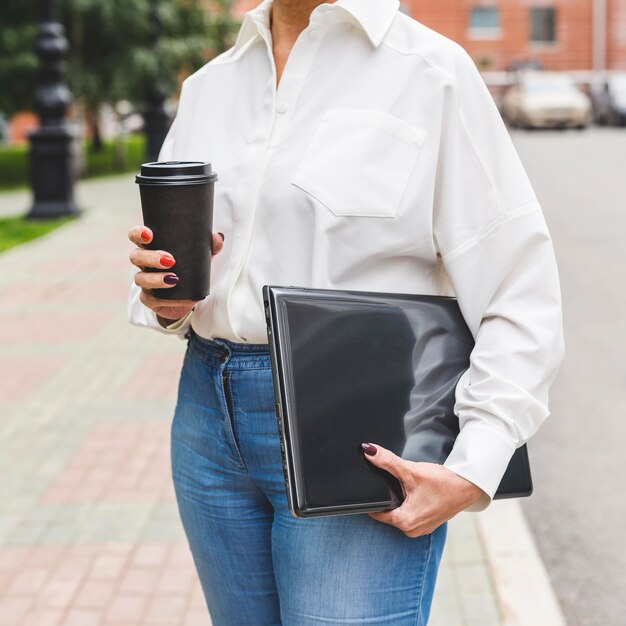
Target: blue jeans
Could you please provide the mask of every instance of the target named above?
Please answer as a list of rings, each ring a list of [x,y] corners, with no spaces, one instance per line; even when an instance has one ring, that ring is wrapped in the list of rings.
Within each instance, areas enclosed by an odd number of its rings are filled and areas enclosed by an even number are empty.
[[[281,460],[268,347],[261,344],[238,344],[223,340],[207,340],[190,331],[171,434],[172,471],[178,507],[214,626],[338,626],[344,624],[360,625],[419,626],[427,624],[436,577],[446,537],[446,524],[430,535],[411,540],[398,529],[376,521],[364,514],[303,519],[292,518],[288,509]]]

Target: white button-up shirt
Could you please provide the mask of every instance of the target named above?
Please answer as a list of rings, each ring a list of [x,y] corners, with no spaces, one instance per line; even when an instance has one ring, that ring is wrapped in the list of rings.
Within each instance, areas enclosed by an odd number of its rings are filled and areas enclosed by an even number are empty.
[[[153,312],[139,302],[139,289],[130,281],[129,314],[130,322],[182,336],[191,324],[199,336],[267,344],[261,289],[264,284],[456,296],[476,343],[470,366],[457,385],[455,410],[462,430],[445,465],[493,496],[515,448],[528,441],[548,415],[548,390],[563,355],[560,290],[552,243],[538,202],[497,109],[472,60],[461,47],[398,11],[398,0],[342,0],[317,6],[292,49],[277,89],[269,21],[271,0],[266,0],[246,15],[234,46],[184,81],[177,116],[163,147],[160,160],[209,160],[220,177],[215,188],[214,230],[225,233],[225,249],[212,260],[212,293],[186,317],[162,330]]]

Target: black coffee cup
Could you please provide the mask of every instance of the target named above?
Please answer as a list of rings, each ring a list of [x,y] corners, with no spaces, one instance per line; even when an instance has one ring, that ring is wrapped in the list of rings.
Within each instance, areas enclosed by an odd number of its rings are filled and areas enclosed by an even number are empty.
[[[141,166],[141,173],[136,176],[136,183],[139,184],[144,224],[153,231],[153,241],[144,247],[154,250],[161,250],[171,253],[177,263],[170,270],[180,278],[178,284],[171,288],[152,289],[154,297],[171,300],[203,300],[210,292],[210,270],[212,250],[212,233],[214,185],[218,175],[212,171],[211,163],[172,161],[146,163]],[[150,272],[165,271],[155,268],[145,268]]]

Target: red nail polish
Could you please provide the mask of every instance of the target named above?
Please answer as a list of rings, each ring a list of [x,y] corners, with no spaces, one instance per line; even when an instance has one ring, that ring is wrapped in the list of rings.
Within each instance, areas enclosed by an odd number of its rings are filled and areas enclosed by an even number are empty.
[[[165,266],[166,267],[171,267],[175,264],[175,260],[174,259],[170,257],[162,256],[160,259],[160,264]]]
[[[150,235],[149,231],[145,230],[142,230],[140,234],[141,239],[147,242],[150,241],[151,236]]]
[[[363,443],[362,442],[361,447],[366,454],[370,456],[374,456],[377,452],[377,448],[373,445],[368,443]]]

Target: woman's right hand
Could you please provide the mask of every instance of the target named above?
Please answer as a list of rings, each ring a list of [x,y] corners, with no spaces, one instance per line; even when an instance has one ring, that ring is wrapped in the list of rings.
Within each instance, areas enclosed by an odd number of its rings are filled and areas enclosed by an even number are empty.
[[[145,226],[135,226],[128,233],[129,240],[138,246],[130,252],[130,262],[139,269],[134,278],[135,284],[141,288],[140,301],[146,306],[155,312],[162,327],[186,316],[199,300],[169,300],[157,298],[151,293],[153,289],[171,288],[177,284],[178,279],[173,268],[175,264],[175,258],[169,252],[158,250],[147,250],[144,246],[153,240],[153,232]],[[213,257],[223,249],[224,236],[220,233],[212,233],[212,251]],[[154,268],[164,270],[161,272],[146,272],[144,268]]]

